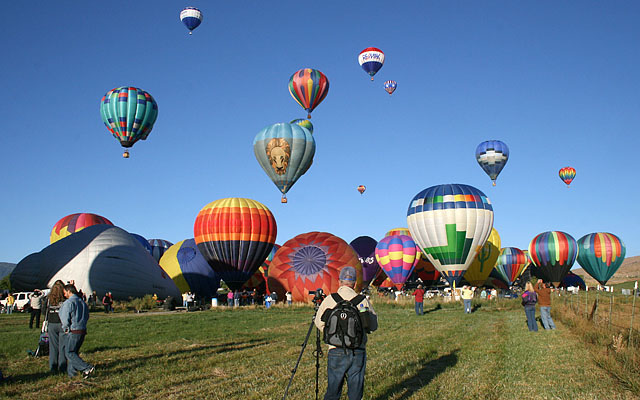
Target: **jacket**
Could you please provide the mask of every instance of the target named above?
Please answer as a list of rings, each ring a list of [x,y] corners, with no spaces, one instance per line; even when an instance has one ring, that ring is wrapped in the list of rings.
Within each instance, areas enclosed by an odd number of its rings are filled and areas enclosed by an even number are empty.
[[[538,304],[542,307],[550,307],[551,305],[551,289],[542,287],[541,283],[536,283],[534,287],[534,289],[538,296]]]
[[[62,329],[65,333],[70,330],[86,330],[86,325],[89,318],[89,311],[87,306],[84,301],[74,294],[63,303],[60,309],[59,314]]]
[[[320,331],[324,331],[325,322],[321,319],[326,310],[334,308],[337,304],[332,296],[328,295],[322,302],[318,310],[314,321],[316,326]],[[361,304],[369,310],[369,330],[372,332],[377,329],[378,325],[377,315],[368,299],[365,296],[364,300],[357,305]],[[344,300],[350,300],[357,296],[357,293],[351,288],[347,286],[340,286],[337,292]],[[362,348],[366,347],[367,337],[365,333]],[[329,345],[329,349],[336,348],[336,346]]]
[[[30,296],[30,298],[29,303],[31,308],[35,310],[37,310],[41,309],[42,295],[36,295],[35,293]]]

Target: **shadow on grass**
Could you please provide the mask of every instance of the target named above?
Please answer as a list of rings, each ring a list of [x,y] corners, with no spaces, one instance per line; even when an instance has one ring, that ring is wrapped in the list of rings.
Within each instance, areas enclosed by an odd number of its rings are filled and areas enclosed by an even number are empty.
[[[479,304],[477,304],[473,306],[471,310],[471,313],[474,313],[475,312],[483,306]]]
[[[169,352],[160,352],[153,354],[143,356],[131,357],[102,363],[98,362],[96,365],[98,370],[107,370],[111,372],[122,370],[130,370],[146,364],[150,360],[162,358],[167,359],[176,358],[178,359],[183,356],[188,356],[200,353],[204,353],[208,355],[217,354],[221,354],[234,351],[246,350],[268,344],[268,341],[261,339],[253,339],[242,342],[231,342],[208,345],[200,345]]]
[[[137,347],[134,345],[126,346],[122,346],[114,345],[112,346],[100,346],[92,348],[86,350],[82,350],[82,353],[87,354],[88,354],[105,351],[118,350],[127,349]]]
[[[435,307],[429,310],[424,311],[424,313],[425,315],[442,309],[442,308],[441,304],[437,304]]]
[[[429,353],[424,356],[422,360],[415,362],[413,366],[420,366],[420,369],[410,376],[388,388],[385,392],[377,396],[374,400],[385,400],[391,397],[398,392],[402,392],[402,396],[395,398],[399,400],[410,398],[413,394],[429,384],[435,377],[450,367],[454,366],[457,363],[459,348],[434,360],[427,361],[433,353]]]

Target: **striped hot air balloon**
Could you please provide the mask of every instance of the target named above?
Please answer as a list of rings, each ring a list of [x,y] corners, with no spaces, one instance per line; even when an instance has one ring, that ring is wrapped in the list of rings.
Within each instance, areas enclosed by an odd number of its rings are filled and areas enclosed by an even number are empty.
[[[500,254],[501,244],[501,239],[496,229],[492,228],[490,236],[480,251],[464,274],[464,279],[473,286],[482,286],[489,276],[495,265]]]
[[[291,95],[298,104],[308,112],[307,118],[311,119],[311,113],[324,99],[327,95],[329,90],[329,82],[326,76],[318,70],[309,68],[305,68],[296,72],[290,77],[289,84],[289,91]]]
[[[201,23],[203,19],[202,12],[198,9],[194,7],[187,7],[180,12],[180,18],[183,23],[189,31],[189,35],[192,35],[192,31],[198,27]]]
[[[374,76],[382,67],[384,63],[385,57],[384,53],[380,49],[373,47],[368,47],[360,52],[358,57],[358,61],[363,70],[370,75],[372,81],[374,80]]]
[[[268,256],[275,242],[277,231],[276,221],[270,210],[263,204],[254,200],[243,198],[226,198],[211,202],[201,209],[194,224],[194,234],[196,243],[200,251],[209,264],[225,283],[233,290],[238,290],[253,274]]]
[[[447,280],[451,285],[458,284],[464,274],[484,245],[490,234],[493,224],[493,209],[490,201],[484,193],[472,186],[460,184],[435,185],[420,192],[411,200],[407,214],[407,222],[412,237],[418,244],[421,250]]]
[[[626,248],[624,242],[617,236],[610,233],[597,232],[588,234],[579,239],[577,243],[578,247],[578,252],[577,261],[587,273],[603,285],[614,275],[624,260],[626,253]]]
[[[569,187],[569,186],[575,177],[576,175],[576,170],[572,167],[564,167],[559,170],[559,176],[562,181]]]
[[[497,140],[489,140],[491,141],[486,141],[479,144],[476,149],[476,160],[480,166],[490,178],[494,187],[496,184],[496,179],[508,161],[509,155],[509,148],[504,142]]]
[[[162,239],[149,239],[148,241],[151,247],[151,254],[155,260],[159,263],[164,253],[174,244],[169,241]]]
[[[543,280],[547,282],[551,282],[557,287],[570,270],[576,259],[577,253],[577,244],[575,239],[568,234],[560,231],[548,231],[540,234],[533,238],[529,245],[529,256],[533,264],[539,268],[536,272],[540,275]]]
[[[296,124],[309,130],[312,135],[314,131],[314,129],[313,124],[307,119],[295,119],[291,121],[290,120],[290,124]]]
[[[384,83],[384,88],[386,92],[390,95],[394,93],[397,87],[397,82],[392,80],[389,80]]]
[[[200,252],[196,244],[194,239],[187,239],[177,243],[165,251],[159,263],[162,268],[171,278],[182,293],[191,292],[195,294],[197,298],[203,298],[207,300],[215,297],[220,284],[220,278],[216,273],[209,265]]]
[[[376,260],[388,277],[392,280],[394,284],[401,286],[404,284],[411,274],[420,257],[420,252],[412,238],[406,235],[394,235],[387,236],[378,242],[375,251]]]
[[[495,270],[499,276],[510,287],[516,279],[522,274],[527,264],[525,255],[523,251],[514,247],[507,247],[502,249],[495,265]]]
[[[113,225],[108,219],[98,215],[90,213],[77,213],[68,215],[57,222],[52,229],[50,236],[50,243],[52,244],[61,239],[66,237],[87,227],[100,224]]]

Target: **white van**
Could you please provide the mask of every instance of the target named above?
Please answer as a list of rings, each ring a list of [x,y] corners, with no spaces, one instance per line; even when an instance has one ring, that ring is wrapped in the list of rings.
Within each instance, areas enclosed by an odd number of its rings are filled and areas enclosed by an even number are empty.
[[[15,297],[14,311],[18,311],[23,312],[26,305],[29,304],[30,296],[33,292],[18,292],[13,294],[14,299]],[[6,309],[7,299],[0,300],[0,302],[5,310]]]

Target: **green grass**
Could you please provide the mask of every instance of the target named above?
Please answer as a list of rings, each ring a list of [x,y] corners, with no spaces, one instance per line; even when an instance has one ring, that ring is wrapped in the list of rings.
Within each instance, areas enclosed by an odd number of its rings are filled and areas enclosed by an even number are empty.
[[[295,307],[220,309],[189,313],[147,314],[92,314],[88,327],[89,333],[82,349],[82,358],[96,365],[95,376],[87,380],[48,375],[48,360],[30,358],[25,351],[36,347],[38,332],[28,330],[28,315],[0,315],[0,369],[12,378],[0,386],[0,398],[49,399],[125,399],[140,398],[277,399],[282,397],[311,320],[313,309],[305,306]],[[376,298],[375,307],[379,315],[379,330],[370,336],[365,393],[366,399],[551,399],[618,399],[635,398],[640,394],[624,386],[595,359],[580,337],[559,321],[557,331],[530,333],[526,327],[525,317],[518,301],[478,302],[475,313],[464,315],[461,304],[424,303],[426,315],[419,317],[414,314],[412,303],[388,303]],[[311,399],[315,397],[315,331],[305,352],[289,393],[289,399]],[[326,358],[322,358],[320,372],[320,399],[326,385]]]

